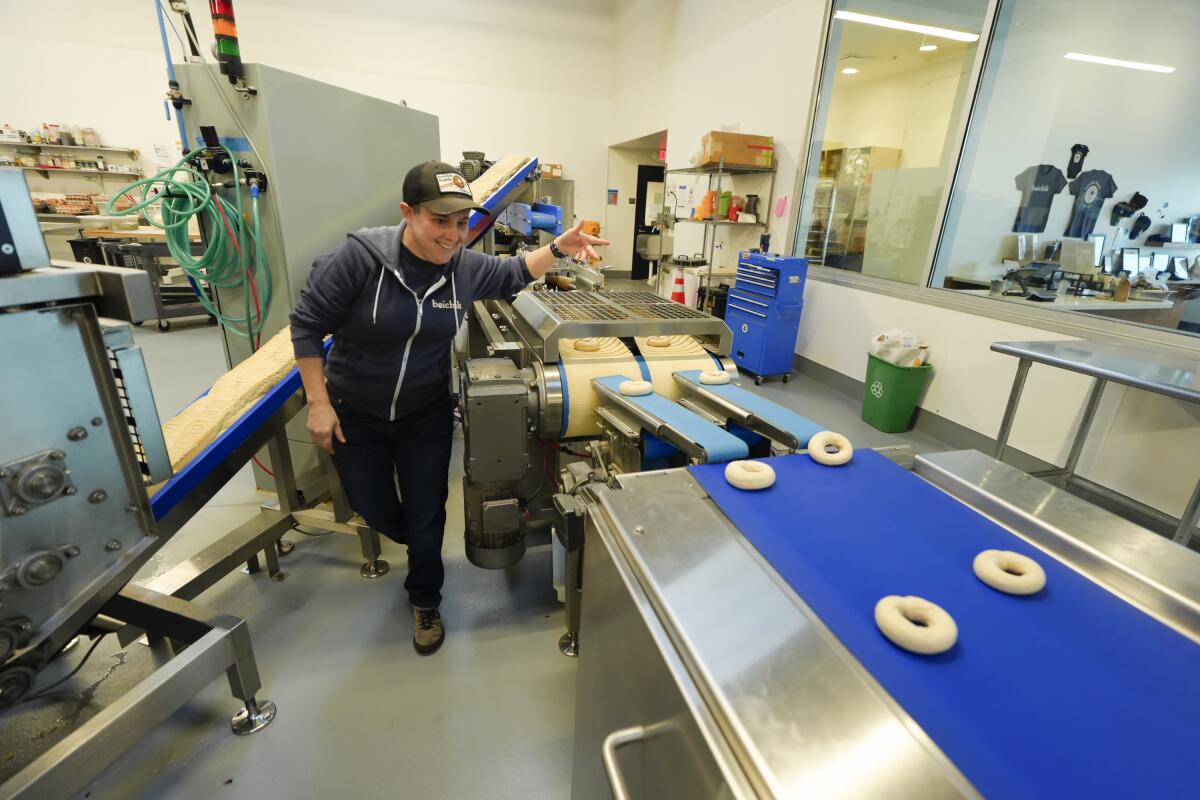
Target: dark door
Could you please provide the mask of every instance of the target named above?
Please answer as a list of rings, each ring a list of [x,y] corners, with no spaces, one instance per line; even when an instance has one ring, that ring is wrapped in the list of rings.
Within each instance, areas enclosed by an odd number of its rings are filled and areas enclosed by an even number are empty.
[[[636,245],[638,234],[652,233],[653,227],[645,224],[648,199],[647,185],[654,183],[664,183],[664,166],[644,165],[638,165],[637,186],[634,220],[634,248],[631,274],[631,278],[637,280],[644,280],[649,277],[649,262],[638,254]]]

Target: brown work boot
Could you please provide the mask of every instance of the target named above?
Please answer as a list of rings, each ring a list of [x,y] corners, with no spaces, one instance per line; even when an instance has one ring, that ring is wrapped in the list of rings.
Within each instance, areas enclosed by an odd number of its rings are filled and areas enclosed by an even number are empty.
[[[416,652],[422,655],[430,655],[440,647],[444,640],[445,633],[440,611],[436,608],[424,609],[413,608],[414,629],[413,644]]]

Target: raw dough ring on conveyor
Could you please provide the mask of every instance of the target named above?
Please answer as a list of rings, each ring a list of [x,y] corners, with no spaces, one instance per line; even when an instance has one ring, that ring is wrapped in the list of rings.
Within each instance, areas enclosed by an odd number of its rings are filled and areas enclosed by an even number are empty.
[[[651,336],[646,339],[647,345],[653,347],[669,347],[672,343],[672,338],[669,336]]]
[[[853,455],[853,446],[845,436],[831,431],[821,431],[811,437],[808,443],[808,451],[811,458],[818,463],[825,465],[835,466],[844,464],[850,461]],[[837,452],[831,454],[826,451],[827,446],[837,447]]]
[[[1036,561],[1022,554],[1011,551],[995,550],[985,550],[977,555],[973,563],[974,572],[981,581],[996,590],[1014,595],[1027,595],[1036,593],[1045,586],[1046,577],[1043,569]]]
[[[699,376],[699,383],[706,385],[722,385],[730,383],[730,376],[727,371],[721,370],[719,371],[702,371]]]
[[[754,491],[767,488],[775,483],[775,472],[769,464],[751,460],[736,460],[728,463],[725,469],[725,478],[735,488]]]
[[[924,655],[935,655],[946,651],[953,647],[957,639],[957,627],[952,617],[938,605],[919,597],[890,595],[883,598],[876,604],[874,614],[877,625],[886,638],[901,648]]]
[[[649,395],[652,390],[652,385],[649,381],[639,380],[625,380],[620,383],[618,388],[621,395],[626,396],[642,396]]]
[[[594,352],[599,350],[600,344],[599,339],[592,337],[580,338],[575,340],[573,345],[575,350],[581,352]]]

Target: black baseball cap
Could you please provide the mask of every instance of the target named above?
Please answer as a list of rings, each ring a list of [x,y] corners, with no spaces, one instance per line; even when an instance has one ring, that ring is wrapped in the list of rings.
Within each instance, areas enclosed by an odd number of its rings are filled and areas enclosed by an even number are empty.
[[[413,207],[421,206],[436,214],[445,215],[468,209],[490,214],[489,210],[475,201],[468,182],[458,168],[441,161],[428,161],[413,167],[407,174],[403,183],[403,201]]]

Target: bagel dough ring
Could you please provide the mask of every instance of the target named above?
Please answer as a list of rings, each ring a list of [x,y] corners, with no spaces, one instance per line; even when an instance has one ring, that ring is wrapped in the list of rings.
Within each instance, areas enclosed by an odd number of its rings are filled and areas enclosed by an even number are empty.
[[[973,567],[975,574],[982,582],[999,591],[1016,595],[1029,595],[1038,592],[1045,586],[1046,578],[1043,568],[1034,560],[1022,554],[1011,551],[997,550],[984,550],[974,558]]]
[[[876,604],[874,614],[876,623],[883,635],[896,645],[912,652],[925,655],[935,655],[949,650],[956,642],[958,633],[957,626],[952,617],[938,605],[919,597],[890,595],[883,598]]]
[[[649,395],[652,390],[652,385],[649,381],[639,380],[625,380],[620,383],[618,388],[621,395],[626,396],[642,396]]]
[[[752,491],[764,489],[773,485],[776,477],[774,469],[768,464],[751,460],[736,460],[728,463],[724,472],[726,480],[735,488]]]
[[[818,463],[831,466],[836,466],[844,464],[850,461],[853,455],[853,446],[846,437],[838,433],[830,431],[821,431],[811,437],[808,443],[808,451],[811,458]],[[826,451],[826,446],[833,446],[837,448],[837,452],[831,454]]]
[[[581,352],[594,352],[599,350],[600,344],[599,340],[595,337],[578,338],[574,342],[574,350]]]
[[[712,371],[702,371],[699,376],[699,383],[705,385],[724,385],[730,383],[730,376],[728,372],[723,370],[716,370]]]
[[[653,347],[669,347],[672,343],[672,337],[668,336],[663,336],[651,336],[646,339],[646,345]]]

